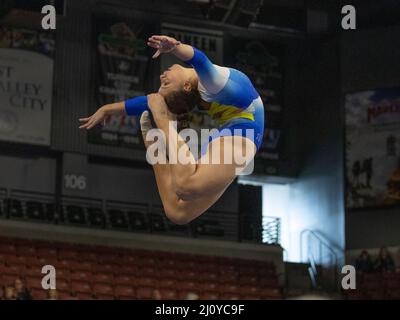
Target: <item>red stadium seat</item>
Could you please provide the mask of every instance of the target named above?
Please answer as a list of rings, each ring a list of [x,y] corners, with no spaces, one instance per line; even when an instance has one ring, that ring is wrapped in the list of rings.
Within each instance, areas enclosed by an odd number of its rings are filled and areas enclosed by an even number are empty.
[[[15,245],[10,243],[0,243],[0,253],[11,255],[16,255],[17,253],[17,251]]]
[[[12,275],[0,275],[1,279],[0,280],[2,285],[5,286],[13,286],[16,279],[16,277]]]
[[[86,271],[91,272],[93,267],[93,263],[88,261],[76,261],[71,265],[71,269],[72,268],[77,271]]]
[[[219,265],[219,270],[223,272],[222,273],[230,274],[233,275],[233,274],[236,275],[238,274],[237,267],[236,269],[235,265],[227,264],[224,263],[224,264]]]
[[[69,291],[67,292],[68,291],[62,292],[63,291],[58,291],[58,299],[61,300],[73,300],[77,299],[77,297],[73,297]]]
[[[94,300],[94,298],[92,294],[90,293],[77,292],[75,296],[76,296],[78,300]]]
[[[386,295],[387,298],[391,300],[400,300],[400,288],[397,289],[389,290]]]
[[[71,280],[84,281],[89,282],[92,276],[92,274],[91,272],[81,271],[77,271],[75,272],[71,272],[70,274],[70,278]]]
[[[98,295],[109,296],[114,297],[114,291],[112,286],[107,284],[100,283],[96,283],[92,285],[92,287],[93,291],[98,298],[100,296]],[[108,300],[107,298],[106,300]]]
[[[81,263],[78,261],[71,259],[62,259],[64,260],[59,260],[58,265],[61,266],[63,267],[61,268],[69,269],[70,271],[74,271],[81,270],[82,263]],[[90,268],[89,269],[90,271]]]
[[[125,265],[127,266],[116,266],[114,270],[114,275],[135,275],[139,274],[139,268],[135,266],[129,265]]]
[[[115,276],[114,279],[114,284],[119,285],[133,285],[136,280],[134,277],[127,275],[121,275],[119,276]]]
[[[5,273],[9,268],[10,267],[3,265],[5,264],[0,264],[0,275],[6,274]]]
[[[140,268],[147,267],[154,267],[156,264],[155,260],[151,258],[146,257],[134,256],[130,256],[126,257],[124,262],[122,262],[126,265],[136,266]]]
[[[153,287],[157,286],[157,280],[155,278],[145,277],[139,277],[141,278],[137,278],[136,281],[137,286],[148,287]]]
[[[53,258],[57,259],[57,250],[54,248],[41,246],[36,248],[36,253],[39,259],[40,258]]]
[[[41,262],[37,258],[36,256],[26,256],[25,259],[25,264],[27,267],[42,266]]]
[[[193,281],[181,281],[179,287],[181,290],[192,291],[199,291],[201,287],[201,283]]]
[[[9,266],[5,266],[1,267],[1,274],[6,275],[15,276],[13,277],[18,277],[20,275],[22,270],[21,270],[20,266],[15,265],[11,265]]]
[[[121,264],[121,258],[119,255],[115,254],[106,254],[102,255],[99,255],[98,258],[98,262],[101,263],[117,264]]]
[[[16,248],[17,254],[23,256],[36,256],[36,248],[32,245],[33,246],[25,245],[21,245]]]
[[[364,300],[366,298],[364,294],[358,290],[348,290],[350,291],[346,292],[346,295],[349,300]]]
[[[257,285],[258,283],[258,278],[255,276],[240,276],[238,280],[239,284],[244,285]]]
[[[384,282],[386,288],[390,290],[395,289],[400,289],[400,274],[392,273],[394,274],[389,274],[385,275]]]
[[[197,270],[202,273],[217,273],[219,272],[219,268],[217,263],[212,264],[208,263],[201,263],[196,266],[196,270]]]
[[[90,293],[90,295],[92,291],[90,286],[88,282],[76,281],[72,281],[71,284],[71,288],[72,292],[77,293]]]
[[[191,261],[184,261],[179,263],[179,269],[185,271],[193,271],[197,272],[198,270],[198,266],[197,262]],[[176,266],[175,268],[177,268]]]
[[[102,263],[104,264],[98,264],[92,265],[92,271],[95,273],[106,273],[113,274],[116,268],[117,270],[118,266],[106,263]]]
[[[186,278],[184,277],[186,276],[181,273],[178,274],[176,270],[177,269],[167,268],[163,268],[159,270],[159,277],[162,278],[172,278],[179,279]]]
[[[47,291],[42,289],[34,289],[30,291],[32,292],[31,293],[33,300],[47,300]]]
[[[200,295],[198,291],[196,290],[179,290],[178,294],[177,295],[177,299],[182,300],[188,300],[188,296],[193,294],[199,297]]]
[[[56,269],[60,267],[62,267],[61,263],[58,261],[56,257],[39,257],[38,260],[38,264],[41,266],[47,265],[51,265],[55,267]]]
[[[128,299],[128,300],[137,298],[135,289],[133,287],[124,285],[117,285],[114,289],[115,296],[119,299]]]
[[[218,278],[218,274],[217,273],[209,272],[199,272],[197,278],[200,281],[206,281],[217,282]]]
[[[275,288],[279,287],[279,285],[276,277],[270,277],[266,278],[260,278],[259,281],[259,285],[263,287],[266,287]]]
[[[383,288],[376,288],[372,290],[367,290],[366,293],[366,297],[367,299],[378,300],[384,300],[385,298],[385,292]]]
[[[202,300],[217,300],[219,299],[219,295],[217,293],[213,292],[205,292],[201,294],[200,293],[199,299]]]
[[[97,262],[97,254],[91,251],[78,251],[77,254],[78,260],[80,261]]]
[[[158,267],[159,268],[165,268],[176,269],[177,267],[180,263],[178,261],[166,258],[167,259],[161,259],[157,260],[156,264]]]
[[[229,272],[225,273],[221,273],[218,279],[219,283],[223,284],[232,283],[237,283],[238,279],[238,276],[236,272]]]
[[[4,253],[0,253],[0,264],[7,265],[7,262],[11,259],[15,258],[15,254]]]
[[[176,300],[178,298],[178,294],[177,294],[176,290],[168,289],[163,289],[159,290],[161,297],[163,300]]]
[[[63,268],[56,268],[56,275],[57,279],[61,279],[68,280],[70,279],[70,275],[71,273],[69,269]]]
[[[245,295],[241,296],[240,300],[261,300],[260,296],[254,295]]]
[[[159,279],[157,283],[158,287],[161,288],[168,288],[173,289],[177,287],[177,281],[174,279],[170,279],[166,278],[168,279]]]
[[[37,277],[27,276],[25,280],[26,286],[27,288],[32,289],[42,289],[42,277]]]
[[[7,265],[10,266],[15,266],[26,265],[26,261],[25,257],[21,256],[12,255],[11,257],[10,255],[6,262]]]
[[[239,293],[239,287],[237,285],[233,284],[224,284],[226,285],[221,285],[220,290],[221,292],[226,293]]]
[[[137,270],[138,274],[139,275],[145,277],[152,277],[154,278],[158,276],[159,275],[159,271],[157,269],[150,267],[141,267]]]
[[[198,272],[190,270],[186,271],[182,271],[179,278],[181,279],[190,280],[200,280],[199,277]]]
[[[101,274],[96,274],[92,275],[91,279],[90,279],[92,283],[99,283],[110,284],[114,283],[114,279],[113,275],[109,274],[105,274],[99,273]]]
[[[260,294],[260,289],[258,287],[254,286],[241,286],[240,289],[240,293],[243,295],[256,295]]]
[[[65,260],[63,259],[70,260],[78,260],[78,252],[74,250],[68,249],[61,249],[61,247],[58,251],[58,259],[61,260]]]
[[[263,300],[264,298],[265,300],[272,299],[280,299],[282,298],[282,294],[279,288],[262,288],[259,293]]]
[[[227,293],[228,294],[223,294],[219,296],[221,300],[240,300],[241,298],[239,294],[235,294]]]
[[[70,292],[71,290],[71,285],[69,280],[67,280],[56,278],[56,287],[58,291],[64,291]]]
[[[99,294],[98,295],[96,294],[95,298],[98,300],[115,300],[115,296],[111,295]]]
[[[153,294],[154,288],[146,287],[139,287],[141,288],[137,288],[136,292],[137,294],[137,298],[143,300],[148,300],[153,299]]]
[[[121,263],[121,264],[126,265],[136,265],[136,260],[139,259],[138,256],[137,256],[133,254],[124,254],[126,255],[122,255],[120,259]]]
[[[207,292],[218,292],[218,285],[216,283],[212,282],[206,282],[201,285],[201,290]]]

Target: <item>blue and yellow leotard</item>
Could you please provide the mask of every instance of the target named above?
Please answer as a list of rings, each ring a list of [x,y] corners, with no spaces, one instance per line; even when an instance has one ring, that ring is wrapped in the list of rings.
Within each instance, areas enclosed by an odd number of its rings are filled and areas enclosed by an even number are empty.
[[[218,132],[214,134],[210,137],[210,142],[217,137],[231,135],[238,135],[246,137],[252,140],[259,150],[263,141],[264,125],[264,107],[260,96],[247,76],[243,73],[235,69],[231,68],[222,67],[212,64],[206,55],[198,49],[194,48],[194,56],[189,60],[185,62],[192,65],[199,77],[199,90],[201,98],[205,101],[211,103],[211,107],[207,112],[218,126]],[[139,97],[125,101],[126,111],[128,115],[140,115],[143,111],[148,110],[147,101],[147,97]],[[255,134],[245,136],[251,131]]]

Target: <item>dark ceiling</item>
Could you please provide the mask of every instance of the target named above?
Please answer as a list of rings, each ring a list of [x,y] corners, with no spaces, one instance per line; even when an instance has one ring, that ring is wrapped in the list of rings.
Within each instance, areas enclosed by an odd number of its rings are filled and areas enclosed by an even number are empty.
[[[341,21],[342,16],[341,11],[342,6],[349,4],[354,5],[357,11],[357,29],[396,25],[400,25],[400,0],[145,0],[81,0],[85,1],[94,1],[99,4],[105,4],[109,7],[116,6],[121,6],[139,9],[177,17],[182,17],[191,19],[208,20],[218,23],[240,26],[246,28],[253,25],[284,30],[289,30],[306,33],[330,33],[340,31]],[[29,8],[36,11],[50,1],[40,0],[0,0],[0,9],[4,12],[11,8]],[[64,1],[77,1],[75,0],[55,0],[61,6]]]

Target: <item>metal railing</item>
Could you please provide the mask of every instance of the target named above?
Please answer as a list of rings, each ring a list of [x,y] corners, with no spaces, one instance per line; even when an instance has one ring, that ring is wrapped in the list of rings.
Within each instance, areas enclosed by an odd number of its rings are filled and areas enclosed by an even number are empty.
[[[309,271],[311,281],[315,289],[321,289],[338,291],[338,256],[330,242],[317,232],[307,229],[301,232],[300,237],[300,253],[301,261],[310,264]]]
[[[63,195],[57,199],[55,194],[0,188],[0,219],[25,220],[33,222],[58,225],[58,224],[89,228],[108,229],[121,232],[160,233],[167,235],[220,240],[239,241],[238,225],[239,227],[238,215],[228,211],[210,210],[204,215],[192,223],[184,226],[177,226],[171,223],[164,214],[162,207],[148,203],[121,202],[112,200]],[[262,235],[258,224],[257,229],[259,234]]]
[[[280,244],[281,230],[281,219],[276,217],[271,217],[265,216],[263,217],[262,226],[262,242],[268,244]]]

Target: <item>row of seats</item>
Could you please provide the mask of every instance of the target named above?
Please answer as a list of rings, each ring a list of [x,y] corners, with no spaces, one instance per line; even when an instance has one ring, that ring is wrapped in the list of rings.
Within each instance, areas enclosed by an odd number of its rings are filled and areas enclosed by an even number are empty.
[[[132,210],[125,210],[113,208],[105,211],[99,207],[82,206],[77,204],[63,204],[57,213],[54,203],[16,199],[0,199],[0,216],[15,219],[26,219],[61,224],[66,224],[80,226],[86,226],[96,228],[104,228],[125,231],[170,233],[176,235],[186,235],[219,237],[223,238],[225,234],[224,228],[220,224],[218,219],[207,219],[189,226],[177,226],[169,221],[162,212],[157,212],[147,213],[144,205],[142,209]]]
[[[0,285],[9,285],[18,277],[23,278],[35,298],[44,297],[45,292],[41,288],[42,275],[41,270],[43,265],[50,264],[56,267],[57,289],[64,299],[152,299],[155,288],[159,290],[164,299],[179,299],[189,292],[197,293],[202,299],[276,299],[281,297],[281,291],[278,285],[274,267],[272,263],[239,259],[197,255],[93,246],[16,239],[0,238]]]
[[[76,280],[109,284],[114,283],[124,283],[128,282],[135,286],[160,284],[164,279],[168,279],[168,281],[177,282],[184,280],[189,283],[193,282],[199,286],[208,286],[208,282],[215,284],[224,285],[234,283],[240,286],[258,286],[258,285],[277,288],[278,284],[274,275],[268,274],[260,276],[242,275],[235,273],[224,274],[223,271],[214,273],[202,271],[188,270],[162,269],[154,269],[149,272],[145,272],[145,269],[135,269],[128,272],[118,269],[113,270],[106,274],[103,269],[86,271],[60,268],[55,265],[57,272],[57,278],[64,280]],[[3,276],[15,276],[21,274],[28,276],[36,277],[41,274],[41,267],[18,267],[14,265],[10,266],[0,265],[0,271]],[[210,286],[208,290],[212,290]]]
[[[358,274],[356,278],[356,290],[347,290],[345,294],[349,300],[361,300],[370,299],[374,300],[393,299],[400,300],[400,273],[389,272],[385,273]]]
[[[235,297],[250,296],[267,299],[280,297],[280,292],[278,288],[269,288],[261,289],[255,286],[242,286],[230,284],[220,285],[213,283],[205,283],[189,281],[183,281],[180,283],[171,279],[165,279],[161,282],[154,279],[144,279],[133,285],[129,282],[122,282],[122,276],[113,283],[109,283],[95,282],[96,279],[92,279],[93,282],[89,282],[80,280],[66,280],[57,278],[56,284],[58,292],[68,293],[72,296],[76,296],[82,294],[105,297],[106,296],[119,298],[117,299],[128,298],[152,299],[154,289],[158,289],[161,294],[168,292],[167,298],[176,299],[184,293],[192,292],[202,294],[215,295],[216,297],[225,296]],[[42,277],[24,276],[23,278],[27,287],[36,292],[39,291],[45,292],[41,286]],[[3,276],[0,278],[0,282],[4,285],[10,285],[20,275],[12,276]]]
[[[271,263],[262,261],[253,261],[220,257],[152,251],[136,250],[119,248],[118,250],[108,247],[53,243],[30,242],[25,240],[16,240],[12,243],[0,238],[0,258],[14,261],[15,264],[24,264],[27,260],[29,265],[39,265],[46,261],[58,261],[64,264],[72,264],[74,268],[82,267],[87,271],[91,264],[98,264],[105,265],[106,269],[108,264],[117,265],[121,267],[128,267],[137,266],[150,267],[160,265],[164,268],[170,267],[188,269],[197,268],[210,270],[215,270],[222,266],[225,272],[243,269],[243,273],[256,273],[259,269],[264,273],[269,270],[273,271],[275,266]]]

